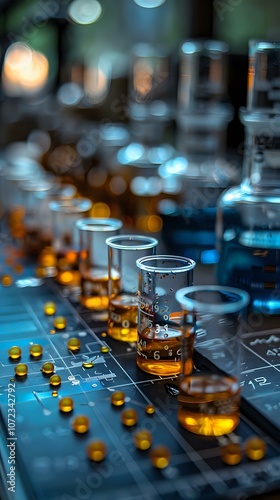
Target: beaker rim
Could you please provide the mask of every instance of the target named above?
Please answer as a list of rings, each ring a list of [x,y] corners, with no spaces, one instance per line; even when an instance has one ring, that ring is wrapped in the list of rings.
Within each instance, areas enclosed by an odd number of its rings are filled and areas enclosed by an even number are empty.
[[[149,249],[154,247],[158,244],[158,240],[156,238],[148,236],[132,234],[124,234],[116,236],[108,237],[106,240],[106,244],[112,248],[116,249],[125,250],[129,250],[133,251]],[[127,242],[131,242],[131,244],[121,243],[126,241]]]
[[[79,230],[87,232],[108,231],[113,231],[121,229],[123,225],[123,223],[120,219],[114,218],[85,217],[80,219],[76,222],[76,226]]]
[[[195,310],[202,313],[215,313],[219,314],[236,312],[246,307],[250,301],[250,295],[244,290],[234,287],[215,285],[197,285],[183,288],[178,290],[175,295],[176,300],[178,301],[183,309],[190,310]],[[232,297],[234,296],[237,300],[227,303],[211,303],[204,301],[197,300],[186,296],[187,295],[191,296],[197,292],[221,292],[221,294],[227,295]]]
[[[155,255],[151,256],[145,256],[140,258],[136,260],[136,264],[138,268],[151,272],[158,273],[168,272],[172,273],[172,272],[176,273],[189,271],[193,269],[196,265],[195,261],[187,257],[174,255]],[[161,262],[161,265],[157,265],[157,264]]]
[[[49,206],[50,210],[53,212],[59,212],[63,214],[68,214],[72,212],[75,213],[82,213],[88,211],[89,211],[92,206],[92,203],[90,199],[80,197],[82,198],[76,198],[62,199],[50,201]]]

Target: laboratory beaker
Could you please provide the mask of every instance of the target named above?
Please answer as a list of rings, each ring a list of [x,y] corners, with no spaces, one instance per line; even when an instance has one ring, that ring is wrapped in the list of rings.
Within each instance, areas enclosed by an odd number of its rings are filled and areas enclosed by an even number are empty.
[[[183,343],[182,361],[182,371],[179,381],[178,410],[178,420],[183,427],[194,433],[204,435],[221,435],[229,433],[235,429],[239,422],[240,390],[239,377],[241,370],[240,343],[240,337],[247,327],[246,309],[250,298],[246,291],[234,288],[211,285],[201,285],[178,290],[175,296],[183,311],[182,326]],[[194,332],[194,358],[195,368],[191,374],[185,373],[184,362],[188,355],[188,339],[190,332]]]
[[[84,218],[79,220],[76,225],[79,235],[79,269],[81,277],[81,288],[80,303],[86,308],[100,314],[100,319],[107,319],[108,315],[108,251],[106,243],[106,239],[110,236],[119,234],[123,224],[121,220],[112,218],[90,218]],[[114,287],[119,288],[119,278],[114,279]]]
[[[138,269],[136,265],[136,260],[147,255],[155,255],[158,239],[152,237],[135,234],[127,234],[108,238],[106,242],[108,246],[108,262],[109,284],[109,308],[108,333],[113,339],[129,342],[137,342],[138,309]],[[115,286],[116,276],[119,276],[119,290]]]
[[[145,256],[136,261],[139,271],[139,306],[137,352],[137,364],[139,368],[146,372],[157,375],[166,376],[175,375],[181,373],[181,350],[182,340],[180,324],[182,315],[181,310],[175,298],[176,291],[180,288],[192,285],[193,281],[193,270],[196,264],[193,260],[185,257],[170,255]]]

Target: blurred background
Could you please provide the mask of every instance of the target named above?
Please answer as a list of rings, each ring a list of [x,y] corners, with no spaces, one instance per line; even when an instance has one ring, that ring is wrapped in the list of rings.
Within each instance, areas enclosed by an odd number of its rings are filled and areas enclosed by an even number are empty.
[[[247,58],[248,40],[252,38],[280,39],[280,15],[277,0],[239,0],[54,0],[0,0],[1,20],[1,141],[2,147],[11,140],[22,139],[37,125],[44,126],[37,115],[39,103],[43,114],[50,115],[53,110],[44,108],[44,99],[57,95],[59,104],[71,114],[91,120],[106,119],[115,122],[127,120],[127,94],[131,52],[133,45],[141,42],[164,47],[172,57],[174,81],[172,91],[176,97],[176,81],[180,46],[185,39],[201,37],[225,41],[229,44],[230,56],[228,83],[229,99],[235,110],[246,103]],[[243,131],[236,114],[228,129],[228,145],[236,149],[242,140]],[[36,108],[35,116],[31,117],[33,104]],[[19,106],[19,99],[25,100],[25,105]],[[16,126],[24,116],[24,125]],[[51,125],[45,116],[45,128]]]
[[[168,213],[168,203],[155,207],[151,202],[156,195],[158,204],[165,197],[172,201],[178,194],[177,179],[169,177],[162,170],[160,184],[158,180],[158,167],[175,154],[178,149],[188,154],[198,147],[202,136],[206,153],[216,154],[219,148],[242,158],[243,151],[244,129],[238,117],[239,108],[246,105],[248,56],[248,40],[253,39],[280,39],[280,11],[276,0],[227,0],[0,0],[1,26],[0,145],[5,166],[2,179],[7,176],[7,163],[12,164],[16,156],[30,157],[58,176],[61,181],[74,183],[81,194],[91,197],[94,203],[91,215],[104,216],[112,215],[123,218],[126,224],[140,230],[158,232],[164,227],[160,213]],[[192,102],[199,102],[199,117],[204,105],[213,111],[213,104],[228,104],[232,111],[223,111],[218,137],[208,136],[212,125],[205,132],[203,123],[197,125],[196,136],[187,141],[185,132],[189,126],[184,123],[184,115],[192,106]],[[220,46],[204,50],[196,45],[183,45],[187,41],[203,43],[210,40],[222,42]],[[145,173],[135,174],[134,166],[149,166],[149,179]],[[216,56],[219,51],[227,55],[226,71]],[[181,136],[178,141],[178,128]]]

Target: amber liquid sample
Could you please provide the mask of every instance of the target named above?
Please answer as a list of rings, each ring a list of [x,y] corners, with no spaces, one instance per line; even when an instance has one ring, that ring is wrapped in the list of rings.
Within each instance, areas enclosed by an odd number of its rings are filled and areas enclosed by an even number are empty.
[[[55,253],[53,249],[50,245],[44,244],[44,248],[41,251],[38,257],[38,264],[40,268],[44,271],[46,277],[52,277],[56,276],[57,272],[57,258]]]
[[[8,215],[8,224],[10,231],[11,235],[16,238],[23,238],[25,233],[25,230],[23,222],[25,213],[25,211],[24,207],[18,206],[16,207],[15,207],[11,210],[10,211]]]
[[[24,229],[23,243],[25,252],[27,255],[34,256],[39,256],[40,253],[43,248],[43,245],[41,239],[41,234],[39,228],[34,226],[35,227],[29,226],[25,226]]]
[[[82,271],[81,276],[81,288],[80,303],[85,307],[97,311],[103,311],[108,309],[109,302],[108,293],[108,271],[105,267],[103,268],[96,268],[90,269],[86,271]],[[118,276],[114,279],[113,277],[114,283],[113,288],[115,294],[119,289],[120,281]]]
[[[108,334],[114,339],[127,342],[136,342],[137,340],[138,309],[138,296],[127,294],[122,294],[110,299],[109,306]]]
[[[179,383],[180,392],[178,396],[178,401],[179,405],[178,412],[178,420],[183,427],[196,434],[211,436],[217,436],[226,434],[232,432],[237,426],[239,422],[239,414],[240,388],[237,380],[233,377],[229,377],[209,374],[209,375],[184,376]]]
[[[171,376],[181,373],[182,364],[181,359],[182,342],[180,329],[173,326],[160,326],[158,325],[151,328],[145,328],[142,332],[138,332],[137,349],[137,356],[136,361],[139,368],[148,373],[163,376]]]
[[[72,250],[59,251],[56,253],[57,261],[57,273],[55,277],[56,281],[64,285],[73,286],[79,286],[81,280],[80,273],[78,269],[78,258],[79,254],[78,251],[71,249]]]

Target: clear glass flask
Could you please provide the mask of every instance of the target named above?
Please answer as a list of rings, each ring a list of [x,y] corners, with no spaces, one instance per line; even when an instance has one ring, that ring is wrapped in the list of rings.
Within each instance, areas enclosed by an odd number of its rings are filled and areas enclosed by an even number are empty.
[[[227,96],[228,46],[224,42],[213,40],[186,40],[181,46],[180,52],[176,123],[176,155],[162,164],[158,171],[162,179],[169,179],[169,188],[171,184],[170,179],[174,179],[182,185],[176,196],[172,198],[169,191],[159,205],[160,215],[163,221],[162,235],[169,252],[176,252],[189,257],[198,262],[213,264],[217,257],[215,235],[216,204],[219,196],[227,188],[240,182],[240,169],[237,158],[229,158],[226,153],[228,124],[232,120],[233,112]]]
[[[217,265],[217,280],[219,284],[236,286],[249,292],[251,298],[250,309],[267,314],[278,314],[280,310],[280,42],[253,41],[249,42],[249,58],[247,108],[240,108],[240,118],[245,128],[245,149],[243,165],[243,176],[241,184],[224,192],[218,203],[216,228],[217,246],[220,256]]]

